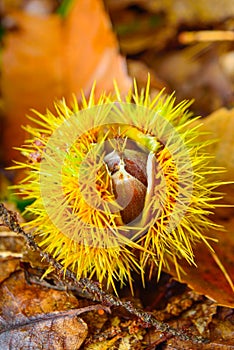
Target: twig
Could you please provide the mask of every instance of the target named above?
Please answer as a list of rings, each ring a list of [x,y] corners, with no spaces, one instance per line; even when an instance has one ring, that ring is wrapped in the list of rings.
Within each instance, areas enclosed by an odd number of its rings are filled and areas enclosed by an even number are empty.
[[[0,217],[5,225],[11,230],[24,236],[31,249],[39,251],[41,257],[49,263],[55,269],[56,273],[61,280],[63,278],[68,283],[86,291],[92,296],[93,300],[97,301],[108,307],[124,307],[127,311],[143,321],[147,326],[151,326],[162,332],[162,336],[166,338],[170,338],[173,336],[185,341],[190,341],[194,343],[206,343],[209,341],[200,336],[189,335],[184,331],[173,328],[167,324],[159,321],[150,313],[144,311],[144,310],[137,308],[129,301],[122,301],[117,297],[107,293],[100,288],[98,284],[86,278],[82,278],[77,281],[75,274],[68,269],[64,270],[63,266],[46,252],[42,251],[35,241],[33,236],[31,233],[25,232],[19,224],[17,218],[17,214],[5,208],[5,206],[0,202]]]

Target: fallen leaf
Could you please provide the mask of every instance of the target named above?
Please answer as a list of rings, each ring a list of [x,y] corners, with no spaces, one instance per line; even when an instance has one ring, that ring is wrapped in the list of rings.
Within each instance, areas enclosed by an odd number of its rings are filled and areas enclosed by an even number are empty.
[[[203,125],[201,127],[201,131],[203,131],[207,134],[201,134],[200,139],[204,141],[212,139],[216,139],[217,141],[209,145],[206,149],[214,158],[211,161],[212,166],[224,167],[225,171],[221,174],[214,174],[213,177],[218,180],[225,181],[234,181],[234,109],[229,110],[225,108],[221,108],[211,114],[202,120]]]
[[[15,273],[1,284],[0,289],[1,300],[0,301],[0,349],[41,349],[62,350],[79,349],[87,335],[87,326],[82,319],[70,315],[66,316],[60,311],[78,307],[78,303],[77,299],[68,293],[49,289],[36,285],[28,285],[24,278],[24,274],[20,271]]]
[[[113,78],[117,81],[122,93],[126,93],[130,86],[130,80],[127,75],[125,61],[119,54],[117,41],[112,31],[109,19],[104,10],[101,0],[76,0],[68,16],[64,19],[57,14],[45,15],[37,15],[19,11],[11,13],[11,19],[15,24],[16,29],[4,35],[4,44],[2,53],[1,84],[4,112],[6,117],[3,137],[4,157],[5,161],[9,163],[12,159],[18,159],[20,152],[12,150],[12,146],[20,146],[25,139],[25,134],[20,125],[28,123],[25,115],[29,113],[30,107],[44,113],[46,108],[53,109],[53,100],[65,97],[70,102],[73,92],[79,99],[81,88],[85,94],[89,92],[94,81],[97,81],[96,93],[100,94],[103,89],[109,91],[113,89]]]
[[[220,305],[230,307],[234,307],[234,293],[220,268],[216,263],[209,249],[203,244],[199,244],[194,250],[195,259],[197,266],[190,265],[186,262],[180,259],[180,265],[183,269],[185,273],[181,274],[180,282],[185,283],[192,289],[197,292],[210,298],[215,301]],[[218,244],[212,244],[219,259],[226,269],[230,277],[233,278],[234,274],[234,263],[233,258],[234,244],[233,239],[234,233],[232,228],[231,232],[217,232],[219,233],[212,232],[212,236],[218,238]],[[173,275],[175,279],[178,279],[176,271],[171,265],[170,270],[167,272]],[[211,236],[210,232],[208,236]]]
[[[85,93],[89,93],[94,81],[97,80],[96,93],[99,94],[104,90],[109,91],[113,90],[113,79],[116,79],[120,90],[123,94],[127,92],[131,84],[130,80],[127,75],[125,60],[118,54],[118,43],[116,38],[111,29],[111,24],[100,0],[76,0],[73,8],[67,19],[64,29],[64,41],[65,45],[64,49],[65,67],[64,65],[65,89],[65,97],[70,98],[72,93],[80,94],[80,89],[83,89]]]
[[[20,265],[19,260],[20,259],[16,258],[9,257],[5,259],[0,259],[0,283],[1,283],[5,280],[14,272],[20,268]]]
[[[214,300],[220,305],[234,307],[234,294],[224,275],[217,264],[208,248],[203,243],[194,248],[195,260],[198,266],[190,266],[182,260],[181,265],[186,274],[181,274],[181,281],[188,284],[190,288]],[[200,129],[206,133],[200,135],[200,140],[204,141],[216,138],[218,141],[209,145],[206,149],[208,153],[212,155],[211,164],[212,167],[222,167],[226,169],[222,174],[213,172],[212,179],[219,181],[234,181],[234,175],[234,109],[230,110],[223,108],[213,113],[206,118],[202,120],[203,124]],[[207,236],[212,237],[219,242],[211,244],[218,258],[222,263],[234,283],[234,261],[233,257],[234,247],[234,211],[233,207],[234,203],[234,185],[230,184],[220,187],[220,191],[226,194],[224,199],[217,203],[222,206],[215,209],[215,215],[211,218],[214,222],[223,226],[225,230],[213,230],[208,232]],[[170,272],[176,278],[176,272],[172,266],[170,266]]]

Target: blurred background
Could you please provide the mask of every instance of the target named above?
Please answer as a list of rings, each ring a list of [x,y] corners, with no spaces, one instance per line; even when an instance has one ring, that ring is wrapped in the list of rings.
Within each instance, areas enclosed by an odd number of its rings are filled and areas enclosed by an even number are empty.
[[[165,0],[79,0],[1,0],[0,5],[1,24],[0,29],[0,40],[1,44],[0,63],[1,166],[12,165],[12,159],[20,159],[20,153],[11,147],[22,145],[26,136],[21,126],[30,123],[26,116],[32,108],[44,113],[46,108],[53,109],[53,100],[65,97],[69,104],[74,93],[80,99],[81,91],[87,96],[95,80],[97,85],[96,92],[97,97],[104,90],[111,92],[113,88],[113,79],[117,80],[122,94],[126,94],[132,84],[132,78],[135,78],[140,88],[144,87],[149,72],[151,76],[152,95],[164,87],[168,93],[176,91],[177,100],[194,99],[193,110],[196,115],[206,116],[222,107],[232,108],[234,100],[234,2],[230,0]]]

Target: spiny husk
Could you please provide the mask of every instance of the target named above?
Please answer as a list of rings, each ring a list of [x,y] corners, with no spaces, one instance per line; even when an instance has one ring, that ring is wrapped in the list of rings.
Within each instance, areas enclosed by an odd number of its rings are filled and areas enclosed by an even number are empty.
[[[149,81],[144,91],[139,92],[135,83],[133,91],[123,101],[117,86],[115,86],[116,92],[114,96],[103,95],[96,101],[94,97],[94,87],[88,100],[84,96],[79,106],[75,98],[71,110],[64,101],[54,103],[58,114],[54,115],[49,111],[44,115],[35,111],[35,116],[30,118],[38,127],[24,127],[32,137],[19,149],[26,157],[25,163],[18,163],[12,168],[22,168],[28,173],[25,179],[16,187],[22,195],[36,200],[25,210],[33,216],[26,226],[32,229],[39,245],[62,263],[65,269],[69,268],[76,273],[78,279],[82,277],[95,278],[101,283],[105,281],[115,289],[116,280],[123,284],[127,280],[132,289],[132,270],[141,273],[143,281],[146,267],[150,265],[151,271],[156,268],[159,276],[163,267],[168,266],[168,261],[173,260],[179,275],[179,259],[184,258],[191,264],[195,264],[193,245],[201,240],[210,249],[207,234],[208,229],[216,226],[208,217],[215,207],[215,198],[211,196],[218,184],[208,179],[213,170],[208,165],[210,156],[204,152],[206,144],[197,142],[199,126],[191,127],[193,119],[187,109],[192,102],[184,101],[176,105],[174,96],[164,96],[162,92],[151,101],[149,93],[150,86]],[[145,202],[145,206],[141,219],[138,223],[139,232],[129,237],[119,231],[120,214],[118,210],[112,212],[107,204],[101,212],[95,207],[90,206],[84,198],[92,199],[89,194],[90,188],[80,189],[77,179],[77,159],[83,160],[94,143],[103,143],[108,137],[97,128],[82,134],[79,140],[68,149],[61,168],[62,176],[62,186],[67,202],[54,202],[53,207],[58,220],[62,219],[63,210],[68,204],[72,215],[73,236],[64,234],[62,230],[56,226],[47,211],[41,193],[41,160],[45,155],[44,151],[48,144],[48,140],[62,124],[76,114],[79,122],[79,111],[84,111],[96,106],[104,106],[116,102],[134,103],[136,107],[133,112],[128,108],[131,128],[114,123],[109,131],[112,138],[116,137],[120,128],[123,138],[132,140],[147,148],[152,156],[151,163],[148,173],[150,185]],[[111,178],[103,173],[102,168],[98,168],[97,188],[101,193],[102,198],[106,198],[108,203],[116,201],[110,189]],[[154,135],[158,114],[171,124],[184,148],[169,133],[163,147],[159,147],[158,141],[165,133],[164,127],[157,126],[158,135]],[[178,182],[180,175],[173,157],[173,151],[181,164],[183,175],[183,183]],[[138,107],[154,112],[143,117],[135,113]],[[51,178],[57,178],[56,170],[51,167]],[[178,224],[168,229],[171,218]],[[113,234],[107,236],[106,226]],[[190,163],[182,162],[186,157],[190,159]],[[158,166],[163,170],[159,177]],[[95,118],[101,120],[100,112]],[[87,234],[87,223],[91,224]],[[184,207],[183,198],[188,201]],[[155,214],[149,219],[150,212]],[[180,192],[182,199],[177,198]],[[137,232],[135,226],[132,232]],[[157,209],[160,202],[160,210]]]

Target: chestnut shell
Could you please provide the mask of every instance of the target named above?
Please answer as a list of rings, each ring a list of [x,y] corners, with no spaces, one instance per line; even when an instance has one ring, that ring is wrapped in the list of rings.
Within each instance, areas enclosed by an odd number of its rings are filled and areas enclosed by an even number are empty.
[[[124,224],[128,224],[133,221],[142,213],[144,206],[147,187],[147,178],[146,167],[148,155],[146,153],[130,149],[125,149],[122,153],[115,150],[108,154],[104,159],[105,162],[111,175],[113,190],[117,203],[123,208],[120,212]]]

